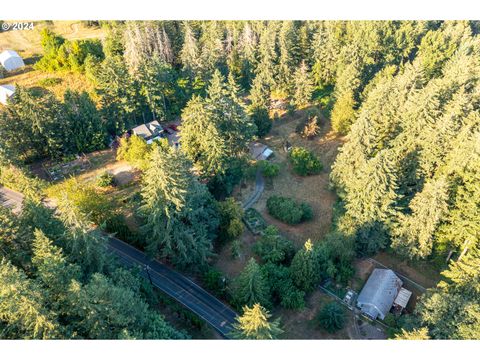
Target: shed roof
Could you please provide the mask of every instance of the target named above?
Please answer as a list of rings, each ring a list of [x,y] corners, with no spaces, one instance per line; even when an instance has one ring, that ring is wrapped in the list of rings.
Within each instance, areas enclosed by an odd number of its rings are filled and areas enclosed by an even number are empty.
[[[394,304],[404,308],[406,307],[410,298],[412,294],[412,292],[402,287],[399,292],[397,296],[394,301]]]
[[[0,63],[7,71],[11,71],[21,67],[26,66],[25,65],[22,58],[15,51],[11,50],[6,50],[1,53],[0,54]]]
[[[358,297],[357,303],[362,310],[367,314],[375,318],[378,316],[383,319],[392,307],[394,301],[397,296],[402,285],[402,282],[391,269],[374,269]]]
[[[253,159],[258,160],[265,160],[269,158],[273,153],[273,151],[265,145],[257,142],[255,142],[250,144],[250,153]]]

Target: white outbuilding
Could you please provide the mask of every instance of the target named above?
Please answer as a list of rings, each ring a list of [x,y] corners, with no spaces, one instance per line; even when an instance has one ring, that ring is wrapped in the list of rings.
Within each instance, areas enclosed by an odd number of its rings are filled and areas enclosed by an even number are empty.
[[[6,50],[1,53],[0,54],[0,64],[8,71],[12,71],[22,67],[25,66],[23,59],[18,55],[18,53],[12,50]]]
[[[7,104],[7,100],[14,94],[15,90],[15,86],[11,85],[0,85],[0,103],[5,105]]]

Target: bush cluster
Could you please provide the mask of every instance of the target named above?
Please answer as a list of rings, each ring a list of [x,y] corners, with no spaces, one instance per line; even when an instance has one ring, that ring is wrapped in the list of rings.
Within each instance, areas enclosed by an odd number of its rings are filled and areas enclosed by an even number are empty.
[[[318,174],[322,170],[323,166],[317,156],[307,149],[300,147],[295,147],[290,150],[289,157],[290,161],[293,167],[294,172],[299,175],[304,176]]]
[[[276,177],[279,173],[280,169],[280,165],[275,163],[270,162],[266,160],[263,160],[259,161],[258,165],[262,170],[263,175],[266,177],[271,178]]]
[[[107,187],[112,186],[115,184],[115,180],[114,175],[106,171],[105,171],[98,177],[97,182],[97,186],[102,187]]]
[[[309,220],[313,218],[313,211],[310,205],[306,203],[299,203],[294,200],[290,198],[279,196],[271,196],[267,201],[267,209],[269,214],[275,218],[281,221],[291,225],[300,223]]]

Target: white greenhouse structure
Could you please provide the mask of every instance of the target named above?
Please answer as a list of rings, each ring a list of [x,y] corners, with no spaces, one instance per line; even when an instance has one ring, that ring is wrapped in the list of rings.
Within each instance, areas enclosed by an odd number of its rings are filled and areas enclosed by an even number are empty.
[[[25,66],[23,59],[18,55],[18,53],[12,50],[6,50],[1,53],[0,54],[0,64],[8,71],[12,71],[22,67]]]
[[[11,85],[0,85],[0,103],[5,105],[7,104],[7,100],[14,94],[15,90],[15,86]]]

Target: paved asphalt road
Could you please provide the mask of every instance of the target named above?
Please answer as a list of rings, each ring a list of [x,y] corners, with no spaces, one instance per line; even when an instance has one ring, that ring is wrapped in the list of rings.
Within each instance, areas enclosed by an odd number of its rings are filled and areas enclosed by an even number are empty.
[[[153,285],[173,298],[203,319],[222,335],[227,339],[237,315],[234,311],[186,277],[172,270],[163,264],[155,260],[149,259],[144,253],[116,238],[109,237],[108,249],[117,256],[120,261],[127,266],[132,267],[138,267],[142,276],[150,280]],[[0,205],[20,210],[23,199],[23,195],[0,186]]]
[[[213,327],[223,336],[227,339],[237,315],[234,311],[186,277],[172,270],[156,260],[149,259],[144,253],[116,238],[109,237],[109,247],[111,251],[117,255],[121,262],[128,266],[138,266],[143,277],[151,280],[152,284],[182,304],[203,319]]]

